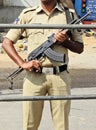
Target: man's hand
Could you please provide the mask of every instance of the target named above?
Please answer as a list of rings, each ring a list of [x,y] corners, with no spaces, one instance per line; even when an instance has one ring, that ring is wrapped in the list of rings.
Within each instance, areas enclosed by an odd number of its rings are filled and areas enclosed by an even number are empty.
[[[77,41],[72,40],[67,34],[68,32],[68,30],[62,30],[64,31],[60,30],[56,32],[54,36],[55,41],[54,39],[55,43],[57,41],[63,45],[63,47],[67,48],[67,49],[71,50],[71,51],[79,54],[83,52],[84,45],[82,45],[84,44]]]
[[[21,65],[22,68],[26,70],[32,71],[36,70],[34,71],[39,72],[41,71],[41,66],[42,68],[41,62],[37,60],[31,60],[33,61],[25,62]]]
[[[65,43],[63,42],[69,39],[69,37],[67,34],[67,31],[65,30],[61,31],[63,30],[58,30],[55,34],[54,36],[55,40],[61,43]]]

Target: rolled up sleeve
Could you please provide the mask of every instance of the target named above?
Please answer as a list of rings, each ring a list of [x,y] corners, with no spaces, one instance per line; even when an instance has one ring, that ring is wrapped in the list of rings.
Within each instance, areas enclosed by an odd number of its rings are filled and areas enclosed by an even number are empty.
[[[82,32],[80,32],[76,29],[75,29],[72,34],[72,38],[75,42],[76,41],[83,43],[82,34]]]
[[[14,44],[20,37],[24,31],[24,29],[10,29],[6,35],[6,38],[10,39]],[[24,12],[23,14],[22,12],[18,18],[17,26],[19,24],[25,24],[24,16]]]

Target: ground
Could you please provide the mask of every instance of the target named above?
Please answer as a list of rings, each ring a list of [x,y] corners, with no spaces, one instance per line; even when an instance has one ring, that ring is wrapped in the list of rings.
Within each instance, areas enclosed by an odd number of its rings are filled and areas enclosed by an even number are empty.
[[[83,35],[84,45],[84,52],[81,54],[77,54],[69,51],[69,68],[70,70],[75,69],[79,70],[82,69],[95,69],[96,67],[96,61],[95,63],[96,55],[96,40],[94,36],[88,37],[85,36],[85,34]],[[10,87],[11,84],[10,83],[7,79],[6,77],[11,73],[17,68],[19,67],[8,57],[6,53],[2,53],[4,54],[0,54],[0,88],[6,88]],[[16,88],[21,88],[22,86],[22,80],[24,75],[24,71],[23,73],[16,77],[14,81],[14,85],[12,85]],[[24,53],[20,52],[20,55],[25,58],[27,55],[23,52]],[[79,74],[81,72],[80,70]],[[76,76],[76,73],[75,74]]]
[[[95,69],[96,67],[96,62],[95,61],[96,57],[96,53],[95,55],[96,51],[96,38],[94,36],[88,37],[85,36],[85,34],[83,35],[84,45],[84,52],[82,54],[78,54],[80,55],[70,52],[69,53],[70,60],[69,63],[70,68],[75,68],[76,70],[76,68],[91,69]]]

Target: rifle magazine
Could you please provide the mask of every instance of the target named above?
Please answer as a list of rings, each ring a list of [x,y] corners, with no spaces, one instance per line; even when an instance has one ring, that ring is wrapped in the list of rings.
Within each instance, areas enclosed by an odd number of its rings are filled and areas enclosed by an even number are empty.
[[[66,58],[65,54],[61,54],[54,51],[50,48],[48,48],[45,52],[44,50],[44,54],[49,58],[52,60],[59,62],[63,62],[64,63],[65,62],[65,58]]]

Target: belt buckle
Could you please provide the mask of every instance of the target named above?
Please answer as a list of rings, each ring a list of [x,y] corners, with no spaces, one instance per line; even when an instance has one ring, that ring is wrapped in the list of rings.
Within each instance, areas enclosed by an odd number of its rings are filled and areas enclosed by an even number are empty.
[[[56,73],[59,73],[60,72],[59,67],[60,66],[56,66]]]
[[[49,74],[54,74],[54,72],[53,67],[43,67],[42,69],[42,73],[48,74],[51,75]]]

